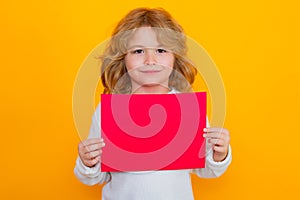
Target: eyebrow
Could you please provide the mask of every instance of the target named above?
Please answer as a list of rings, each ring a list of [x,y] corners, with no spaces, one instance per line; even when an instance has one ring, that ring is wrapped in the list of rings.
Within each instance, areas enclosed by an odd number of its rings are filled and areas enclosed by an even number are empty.
[[[163,46],[162,45],[152,46],[137,45],[134,45],[129,47],[128,48],[128,49],[141,48],[162,48]]]

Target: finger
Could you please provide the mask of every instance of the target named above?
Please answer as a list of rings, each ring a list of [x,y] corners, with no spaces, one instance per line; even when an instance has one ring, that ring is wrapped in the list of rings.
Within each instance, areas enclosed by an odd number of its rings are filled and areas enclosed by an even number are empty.
[[[219,146],[223,146],[225,143],[223,140],[219,139],[210,139],[207,141],[211,144],[218,145]]]
[[[88,152],[88,149],[85,147],[96,144],[101,144],[99,143],[103,142],[103,139],[97,138],[90,138],[92,139],[88,139],[81,142],[78,146],[78,150],[84,152]]]
[[[98,144],[89,145],[91,146],[87,146],[84,148],[88,151],[86,152],[90,152],[102,149],[102,147],[106,146],[104,145],[106,144],[102,142]]]
[[[102,155],[102,150],[99,150],[95,151],[89,152],[83,155],[83,158],[87,160],[91,160],[97,157]]]
[[[100,143],[104,140],[103,139],[97,138],[90,138],[92,139],[88,139],[83,141],[79,143],[78,148],[81,149],[85,148],[87,146],[94,144]]]
[[[214,128],[204,128],[204,130],[203,131],[207,133],[225,133],[223,134],[229,135],[229,131],[227,129],[223,128],[216,128],[212,127]]]
[[[101,149],[105,146],[105,143],[103,142],[99,142],[101,143],[92,144],[88,146],[83,146],[79,147],[79,151],[83,153],[87,153]]]
[[[206,133],[208,134],[203,134],[203,137],[208,138],[213,138],[218,139],[219,138],[223,138],[226,136],[224,134],[218,133]]]
[[[220,146],[214,145],[213,148],[213,150],[219,153],[223,153],[227,152],[227,147],[225,146]]]
[[[95,157],[94,159],[89,160],[85,160],[83,161],[86,166],[91,167],[95,166],[100,160],[100,156],[97,156],[99,157]]]
[[[85,140],[82,142],[84,146],[88,146],[94,144],[100,143],[104,141],[103,140],[102,138],[92,138]]]

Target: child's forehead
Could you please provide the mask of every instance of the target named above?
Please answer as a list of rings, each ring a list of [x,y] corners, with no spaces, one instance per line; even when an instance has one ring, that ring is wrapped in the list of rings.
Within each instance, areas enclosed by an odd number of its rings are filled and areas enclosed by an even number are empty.
[[[157,38],[157,33],[150,27],[142,27],[137,29],[136,29],[128,41],[128,47],[136,46],[153,47],[159,46],[161,45]]]

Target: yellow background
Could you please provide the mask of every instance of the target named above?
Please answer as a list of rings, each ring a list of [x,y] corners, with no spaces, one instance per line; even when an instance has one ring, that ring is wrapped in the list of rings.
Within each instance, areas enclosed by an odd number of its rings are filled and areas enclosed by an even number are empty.
[[[73,174],[73,169],[80,139],[74,126],[72,112],[72,91],[77,72],[84,59],[94,47],[109,37],[114,25],[130,10],[140,6],[163,7],[171,13],[184,28],[187,34],[199,42],[209,53],[217,65],[222,75],[227,93],[227,113],[225,125],[231,132],[231,142],[233,149],[233,163],[225,174],[219,179],[200,179],[193,176],[192,180],[196,199],[296,199],[299,195],[299,127],[299,51],[300,39],[299,22],[300,18],[299,3],[295,0],[278,1],[255,0],[247,2],[234,0],[222,1],[198,1],[186,0],[181,2],[156,0],[122,1],[111,0],[107,1],[45,1],[30,0],[26,1],[2,1],[0,7],[0,66],[0,86],[1,102],[0,106],[1,138],[0,199],[100,199],[101,186],[88,187],[80,183]]]

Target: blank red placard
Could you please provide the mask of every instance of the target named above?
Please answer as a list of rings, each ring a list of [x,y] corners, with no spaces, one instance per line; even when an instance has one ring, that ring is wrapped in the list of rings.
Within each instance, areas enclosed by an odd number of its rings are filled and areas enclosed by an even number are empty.
[[[203,137],[203,129],[206,125],[206,92],[198,92],[194,93],[162,94],[101,94],[101,136],[104,140],[106,145],[103,149],[101,160],[101,171],[136,171],[159,170],[169,170],[180,169],[201,168],[205,167],[205,140]]]

